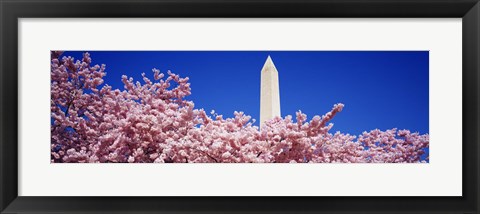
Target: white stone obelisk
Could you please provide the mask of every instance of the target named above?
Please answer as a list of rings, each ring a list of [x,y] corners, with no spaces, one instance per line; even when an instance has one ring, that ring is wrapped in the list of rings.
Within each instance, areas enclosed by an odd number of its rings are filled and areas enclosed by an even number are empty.
[[[280,107],[279,85],[278,72],[270,56],[269,55],[261,71],[261,85],[260,118],[260,127],[267,121],[277,116],[281,116]]]

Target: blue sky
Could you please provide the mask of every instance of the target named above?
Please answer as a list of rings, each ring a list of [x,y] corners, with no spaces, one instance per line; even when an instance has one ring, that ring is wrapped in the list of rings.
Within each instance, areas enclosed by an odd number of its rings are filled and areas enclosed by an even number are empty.
[[[393,128],[407,129],[424,134],[429,131],[429,51],[88,51],[91,55],[94,64],[107,64],[105,82],[115,88],[124,89],[121,80],[123,74],[133,77],[137,81],[142,82],[141,73],[144,72],[153,80],[151,69],[156,68],[165,73],[169,70],[183,77],[189,76],[193,94],[186,98],[194,101],[196,108],[203,108],[209,113],[212,109],[226,117],[232,117],[234,111],[242,111],[256,119],[258,124],[260,101],[260,72],[267,56],[271,56],[279,72],[280,98],[282,116],[294,115],[298,109],[307,114],[309,119],[316,115],[322,115],[329,111],[335,103],[343,103],[346,107],[331,121],[335,124],[332,130],[358,135],[362,132],[378,128],[382,130]],[[84,51],[67,51],[62,56],[72,56],[79,60]]]

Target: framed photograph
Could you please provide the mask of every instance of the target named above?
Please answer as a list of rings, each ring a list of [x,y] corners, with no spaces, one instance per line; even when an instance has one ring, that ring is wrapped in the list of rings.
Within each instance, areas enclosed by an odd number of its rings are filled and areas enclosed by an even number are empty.
[[[394,1],[329,1],[323,0],[301,1],[282,0],[264,1],[189,1],[179,0],[115,1],[61,0],[16,1],[2,0],[0,4],[1,22],[0,157],[0,213],[345,213],[479,213],[479,52],[480,6],[477,0],[454,1],[432,0]]]

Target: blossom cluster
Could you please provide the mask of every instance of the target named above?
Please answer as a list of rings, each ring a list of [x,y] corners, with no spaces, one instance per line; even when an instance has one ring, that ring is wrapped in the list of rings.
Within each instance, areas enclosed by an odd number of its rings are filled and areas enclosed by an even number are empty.
[[[374,130],[355,136],[338,132],[330,133],[333,124],[329,122],[345,106],[340,103],[334,105],[331,111],[322,116],[315,116],[307,122],[307,116],[301,112],[297,112],[295,122],[291,115],[284,118],[277,117],[263,124],[261,130],[250,117],[242,112],[235,112],[233,118],[226,118],[213,112],[209,114],[202,109],[195,109],[193,102],[184,98],[192,93],[188,79],[168,71],[166,75],[153,68],[153,81],[143,74],[143,83],[137,82],[126,76],[121,77],[125,90],[114,89],[102,81],[106,74],[104,65],[93,65],[89,54],[84,52],[83,59],[75,61],[72,57],[59,57],[63,52],[51,52],[51,162],[58,163],[153,163],[326,163],[402,163],[427,162],[422,157],[429,146],[429,135],[394,129],[384,131]]]

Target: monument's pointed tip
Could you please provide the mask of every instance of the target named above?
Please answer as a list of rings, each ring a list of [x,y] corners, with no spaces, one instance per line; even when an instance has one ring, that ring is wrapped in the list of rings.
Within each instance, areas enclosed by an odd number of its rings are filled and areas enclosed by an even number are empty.
[[[273,61],[270,55],[269,54],[266,60],[266,65],[268,63],[269,64],[273,64]]]
[[[276,71],[276,69],[272,59],[270,55],[268,55],[263,67],[262,71],[268,71],[272,70]]]

